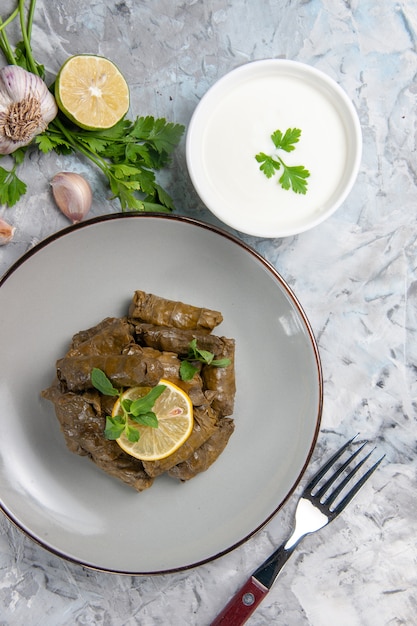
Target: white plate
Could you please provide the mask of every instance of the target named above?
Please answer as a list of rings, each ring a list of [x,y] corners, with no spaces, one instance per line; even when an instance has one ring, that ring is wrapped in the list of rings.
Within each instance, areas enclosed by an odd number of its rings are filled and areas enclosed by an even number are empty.
[[[283,237],[303,232],[320,223],[328,217],[344,202],[356,179],[361,160],[362,138],[359,120],[355,108],[342,88],[326,74],[306,64],[290,60],[269,59],[246,64],[225,75],[211,87],[198,104],[188,127],[186,146],[187,164],[191,180],[202,201],[220,220],[239,231],[262,237]],[[278,183],[282,168],[269,179],[260,171],[255,155],[262,152],[268,155],[276,154],[270,135],[279,129],[283,133],[290,128],[301,129],[301,136],[293,151],[278,153],[288,166],[303,165],[310,173],[306,195],[297,194],[290,190],[284,190]]]
[[[260,255],[229,235],[191,219],[157,215],[114,215],[91,220],[61,231],[33,248],[0,281],[0,404],[1,408],[0,469],[1,509],[21,529],[46,548],[63,557],[100,570],[136,574],[164,572],[190,567],[217,557],[243,542],[274,515],[298,483],[312,452],[319,429],[322,404],[322,375],[317,347],[307,319],[294,295],[276,271]],[[225,318],[218,331],[236,339],[237,391],[235,413],[236,428],[225,451],[211,468],[185,484],[161,476],[150,489],[140,494],[98,469],[92,462],[68,451],[51,403],[41,398],[39,393],[53,381],[55,360],[63,355],[73,334],[109,316],[123,315],[135,289],[221,310]]]

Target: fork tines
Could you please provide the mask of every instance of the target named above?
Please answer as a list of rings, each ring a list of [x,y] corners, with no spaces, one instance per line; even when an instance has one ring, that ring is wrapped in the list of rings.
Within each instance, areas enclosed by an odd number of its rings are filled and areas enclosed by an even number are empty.
[[[333,466],[334,467],[343,454],[352,443],[357,435],[345,443],[313,477],[305,488],[303,495],[314,501],[321,503],[327,510],[327,515],[333,517],[340,513],[352,499],[362,486],[376,469],[381,462],[385,455],[378,459],[360,478],[333,509],[332,506],[335,501],[347,486],[360,469],[370,457],[374,449],[367,453],[363,458],[350,468],[349,467],[363,449],[369,443],[365,440],[342,464],[338,466],[330,477],[313,493],[315,488]],[[326,497],[326,494],[348,468],[348,472]]]

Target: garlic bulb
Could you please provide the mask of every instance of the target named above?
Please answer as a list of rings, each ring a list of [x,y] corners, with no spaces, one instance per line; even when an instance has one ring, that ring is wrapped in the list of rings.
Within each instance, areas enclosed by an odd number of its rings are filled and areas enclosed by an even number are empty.
[[[12,226],[5,221],[0,218],[0,245],[3,245],[9,243],[12,239],[15,231],[15,227]]]
[[[70,172],[62,172],[55,175],[51,182],[52,190],[55,201],[57,205],[64,215],[70,219],[73,223],[77,223],[83,219],[90,209],[92,202],[92,194],[91,189],[88,183],[81,175]]]
[[[54,98],[41,78],[34,74],[29,72],[18,66],[10,65],[0,69],[0,154],[10,154],[17,149],[30,143],[35,136],[45,130],[48,125],[57,115],[58,109]]]

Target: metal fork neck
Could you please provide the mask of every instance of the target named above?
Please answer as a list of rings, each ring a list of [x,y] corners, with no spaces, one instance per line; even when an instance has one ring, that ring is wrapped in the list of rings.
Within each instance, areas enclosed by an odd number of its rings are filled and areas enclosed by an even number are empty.
[[[295,529],[287,541],[281,546],[254,572],[253,577],[269,589],[296,547],[306,535],[325,526],[329,520],[327,516],[322,513],[307,499],[301,498],[299,501],[296,512]]]
[[[267,588],[270,589],[278,575],[296,547],[296,544],[295,544],[287,550],[284,546],[281,546],[264,562],[262,566],[253,573],[253,577]]]

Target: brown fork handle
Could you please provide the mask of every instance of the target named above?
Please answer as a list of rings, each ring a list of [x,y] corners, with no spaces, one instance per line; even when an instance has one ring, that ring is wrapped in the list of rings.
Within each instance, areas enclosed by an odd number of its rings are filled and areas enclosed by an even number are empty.
[[[245,623],[246,621],[255,610],[269,590],[251,576],[246,582],[229,602],[223,610],[211,624],[211,626],[239,626]]]
[[[284,543],[276,549],[252,575],[233,597],[213,622],[209,626],[242,626],[252,614],[268,592],[279,573],[291,555],[301,538],[301,537],[290,546],[286,548]]]

